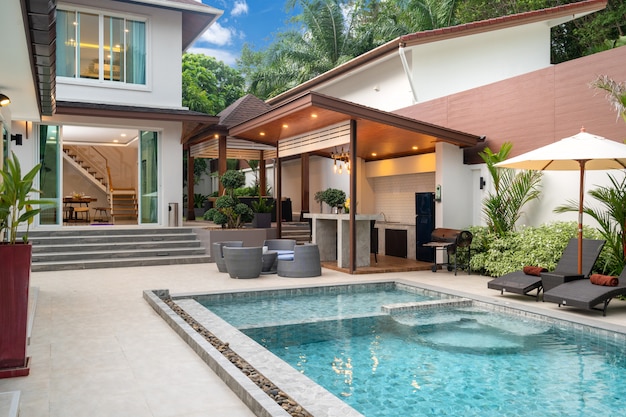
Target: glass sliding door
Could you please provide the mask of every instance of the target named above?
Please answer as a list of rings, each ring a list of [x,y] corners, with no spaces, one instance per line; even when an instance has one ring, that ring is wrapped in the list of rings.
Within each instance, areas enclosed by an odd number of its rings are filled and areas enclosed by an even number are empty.
[[[40,173],[40,182],[39,189],[42,191],[41,198],[56,201],[55,207],[47,207],[43,209],[40,215],[40,225],[54,225],[61,224],[62,218],[60,192],[61,166],[60,159],[61,155],[60,148],[60,127],[52,125],[41,125],[39,128],[39,160],[41,164]]]
[[[159,182],[158,157],[158,132],[140,131],[140,162],[139,166],[140,186],[140,222],[143,224],[154,224],[158,223],[159,194],[158,190]]]

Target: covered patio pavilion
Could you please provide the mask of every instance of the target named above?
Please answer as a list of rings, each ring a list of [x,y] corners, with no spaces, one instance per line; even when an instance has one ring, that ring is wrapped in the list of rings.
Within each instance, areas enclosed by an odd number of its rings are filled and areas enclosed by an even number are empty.
[[[189,141],[186,147],[196,152],[190,152],[191,157],[202,155],[218,155],[220,176],[226,169],[226,158],[243,156],[244,140],[251,144],[250,149],[256,153],[245,157],[251,159],[257,157],[261,162],[261,183],[265,181],[264,160],[275,159],[275,197],[279,202],[282,198],[282,184],[281,161],[299,157],[301,166],[301,210],[308,213],[310,196],[309,179],[309,157],[315,155],[331,158],[338,148],[347,148],[350,160],[349,186],[350,204],[349,273],[356,273],[356,234],[355,219],[359,197],[359,183],[364,177],[365,163],[409,156],[435,153],[438,144],[447,143],[460,148],[474,147],[482,140],[479,136],[446,128],[392,113],[375,109],[312,91],[309,91],[274,106],[244,121],[222,129],[207,130]],[[277,221],[277,235],[281,237],[281,224]],[[213,150],[210,154],[200,152],[201,148]],[[279,204],[277,218],[283,218]]]

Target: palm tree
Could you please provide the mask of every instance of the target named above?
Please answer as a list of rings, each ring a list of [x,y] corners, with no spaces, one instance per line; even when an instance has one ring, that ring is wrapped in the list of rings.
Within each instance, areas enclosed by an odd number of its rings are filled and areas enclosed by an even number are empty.
[[[626,82],[617,82],[605,75],[599,75],[595,81],[591,83],[591,86],[605,91],[607,94],[607,98],[619,116],[621,116],[626,123]]]
[[[607,250],[607,264],[605,269],[609,270],[612,274],[620,274],[626,263],[626,174],[620,181],[610,174],[608,176],[613,186],[601,186],[588,192],[588,194],[594,198],[601,204],[601,208],[596,208],[586,205],[583,208],[583,212],[596,220],[599,225],[601,234],[606,241],[605,247]],[[570,200],[566,204],[555,208],[554,211],[558,213],[569,212],[578,212],[578,202]]]
[[[506,141],[501,147],[499,152],[495,153],[488,148],[478,153],[486,164],[492,178],[494,186],[494,192],[490,192],[483,202],[483,211],[485,215],[488,228],[498,236],[502,236],[508,232],[515,230],[515,225],[522,213],[522,207],[531,201],[538,198],[540,194],[539,185],[542,175],[540,171],[531,171],[525,170],[517,172],[512,169],[495,167],[497,163],[505,160],[512,149],[512,143]]]
[[[361,52],[356,49],[355,27],[363,2],[357,1],[348,3],[340,0],[289,0],[286,8],[300,7],[303,11],[292,19],[299,28],[278,34],[278,38],[263,55],[263,59],[249,75],[250,92],[260,97],[272,97],[331,69],[351,59]]]
[[[256,53],[246,46],[238,63],[249,83],[249,92],[261,98],[267,98],[275,96],[399,36],[417,31],[433,29],[454,24],[454,11],[459,0],[401,0],[382,2],[371,0],[288,0],[287,9],[299,8],[303,11],[292,19],[298,28],[277,34],[277,39],[265,52]]]

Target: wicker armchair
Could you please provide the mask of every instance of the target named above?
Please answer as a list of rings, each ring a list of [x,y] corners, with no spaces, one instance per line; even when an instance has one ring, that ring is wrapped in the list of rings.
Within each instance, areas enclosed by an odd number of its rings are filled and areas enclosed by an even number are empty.
[[[223,247],[227,246],[232,247],[243,247],[243,241],[224,241],[222,242],[214,242],[212,245],[212,255],[218,268],[218,272],[228,272],[224,258],[223,251]]]
[[[296,245],[296,239],[268,239],[264,241],[263,246],[267,246],[269,250],[293,250]]]
[[[231,278],[245,279],[252,278],[256,278],[260,276],[262,269],[262,247],[235,247],[225,246],[222,248],[224,255],[224,259],[226,263],[227,270]]]
[[[295,278],[314,277],[321,275],[321,266],[319,249],[317,244],[307,244],[295,246],[293,260],[284,260],[278,259],[277,264],[277,272],[278,276]]]

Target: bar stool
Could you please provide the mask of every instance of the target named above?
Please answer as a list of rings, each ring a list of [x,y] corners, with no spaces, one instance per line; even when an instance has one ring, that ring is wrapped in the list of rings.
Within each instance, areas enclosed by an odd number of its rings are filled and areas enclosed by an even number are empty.
[[[111,209],[108,207],[94,207],[94,222],[108,222],[110,217],[109,216],[108,211]]]

